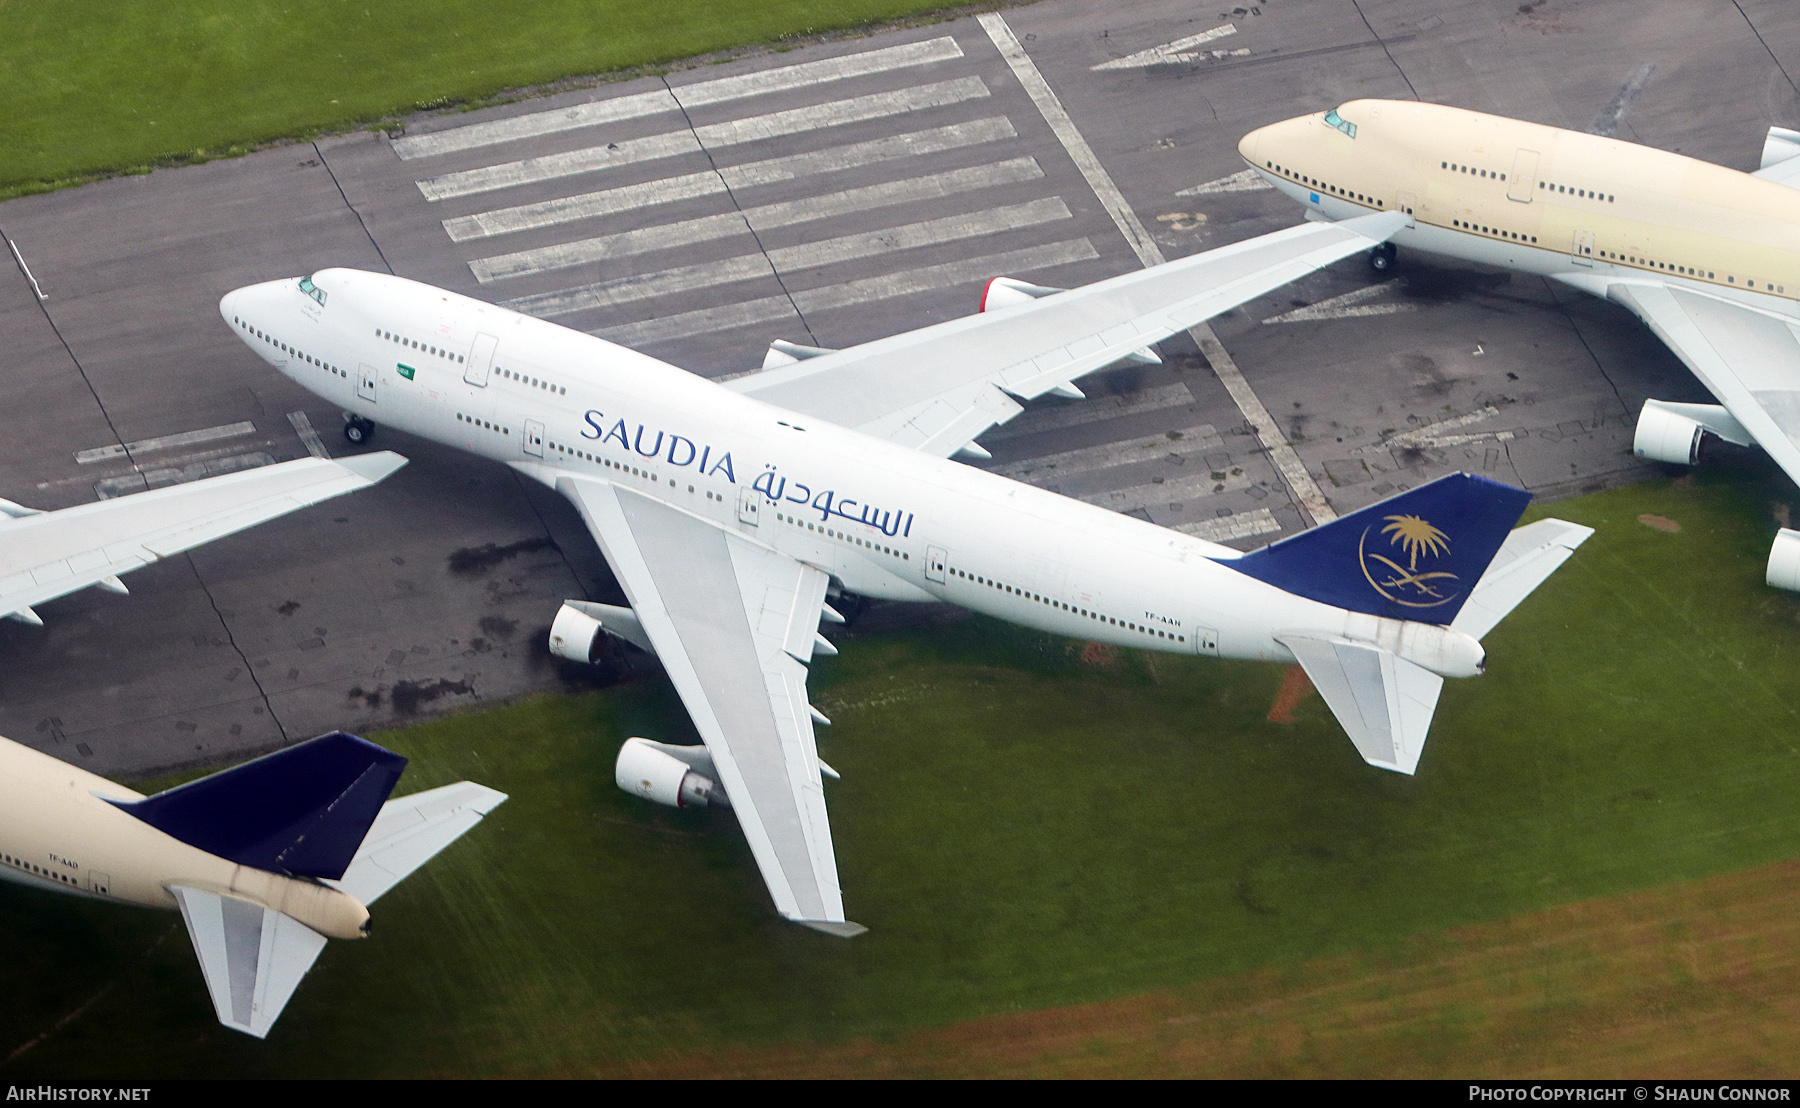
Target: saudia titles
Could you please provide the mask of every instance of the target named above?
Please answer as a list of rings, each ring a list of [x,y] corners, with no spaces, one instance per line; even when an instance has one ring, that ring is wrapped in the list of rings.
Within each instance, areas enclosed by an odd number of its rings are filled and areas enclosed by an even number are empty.
[[[1454,585],[1459,579],[1455,573],[1430,570],[1431,562],[1449,553],[1450,539],[1446,534],[1420,517],[1408,515],[1385,516],[1379,535],[1388,539],[1390,547],[1397,547],[1405,563],[1367,548],[1369,534],[1375,527],[1366,528],[1358,544],[1362,569],[1370,584],[1386,599],[1406,607],[1435,608],[1454,600],[1462,591]],[[1422,555],[1428,559],[1424,570],[1418,565]]]
[[[884,510],[830,490],[813,491],[811,487],[797,480],[791,484],[785,476],[778,476],[772,463],[751,483],[751,488],[763,494],[769,502],[797,505],[820,512],[820,523],[834,518],[871,527],[890,537],[909,536],[914,516],[910,512]],[[708,476],[723,475],[730,483],[737,484],[731,455],[728,450],[714,456],[712,448],[683,436],[658,430],[649,450],[643,449],[647,427],[641,423],[633,430],[620,418],[609,428],[604,427],[604,412],[589,410],[583,416],[589,429],[581,431],[582,438],[603,443],[617,440],[622,448],[645,458],[662,458],[675,467],[694,466]]]

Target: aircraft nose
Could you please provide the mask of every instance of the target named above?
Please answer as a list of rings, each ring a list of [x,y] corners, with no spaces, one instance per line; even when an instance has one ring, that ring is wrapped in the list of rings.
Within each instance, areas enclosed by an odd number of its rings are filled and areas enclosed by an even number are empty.
[[[1243,136],[1238,145],[1240,156],[1248,163],[1254,166],[1260,164],[1259,155],[1263,137],[1268,128],[1264,127],[1254,130]]]
[[[241,309],[247,289],[240,288],[227,293],[219,300],[219,310],[222,318],[229,323],[241,317]]]

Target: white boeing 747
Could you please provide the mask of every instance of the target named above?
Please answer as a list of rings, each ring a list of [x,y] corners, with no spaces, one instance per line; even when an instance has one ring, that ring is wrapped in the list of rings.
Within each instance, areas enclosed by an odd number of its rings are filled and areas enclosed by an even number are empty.
[[[1309,219],[1357,221],[1375,212],[1402,213],[1407,225],[1369,255],[1377,271],[1392,265],[1397,245],[1546,277],[1622,305],[1640,318],[1707,387],[1719,404],[1645,402],[1634,436],[1635,453],[1666,463],[1695,464],[1706,434],[1765,449],[1790,478],[1800,483],[1800,200],[1800,132],[1772,127],[1766,133],[1759,171],[1746,173],[1633,143],[1450,107],[1406,101],[1360,100],[1254,130],[1240,141],[1239,152],[1260,176],[1307,207]],[[1775,587],[1800,591],[1800,531],[1782,528],[1772,544],[1765,577]]]
[[[813,724],[829,722],[807,703],[806,666],[815,653],[835,653],[817,624],[842,620],[826,601],[832,586],[873,598],[947,602],[1048,632],[1149,650],[1300,663],[1370,764],[1413,773],[1444,678],[1482,672],[1481,637],[1564,560],[1591,531],[1553,519],[1511,531],[1530,494],[1474,476],[1454,475],[1248,555],[950,461],[955,452],[982,456],[975,436],[1022,411],[1015,398],[1077,394],[1076,378],[1128,358],[1155,359],[1149,345],[1387,237],[1406,217],[1383,213],[1359,221],[1298,227],[1069,291],[999,279],[989,285],[980,314],[838,351],[775,343],[762,371],[719,384],[580,332],[397,277],[340,269],[238,289],[221,299],[221,314],[242,340],[282,372],[347,410],[347,436],[366,440],[376,420],[501,461],[559,491],[576,505],[624,590],[629,609],[568,601],[552,625],[552,650],[586,663],[602,630],[658,655],[705,744],[686,748],[630,739],[620,751],[615,778],[625,790],[673,806],[726,803],[736,814],[781,916],[844,937],[865,930],[845,917],[827,814]]]
[[[356,737],[337,731],[149,797],[8,740],[0,738],[0,879],[69,895],[181,912],[221,1023],[256,1037],[264,1038],[329,938],[362,938],[369,932],[369,905],[477,823],[507,796],[467,781],[389,800],[408,759]]]

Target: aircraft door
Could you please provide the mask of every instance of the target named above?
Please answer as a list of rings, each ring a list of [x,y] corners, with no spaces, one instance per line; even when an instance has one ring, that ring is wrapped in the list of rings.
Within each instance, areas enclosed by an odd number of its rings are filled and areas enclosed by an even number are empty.
[[[1219,656],[1218,634],[1217,630],[1190,623],[1187,633],[1194,653],[1206,656]]]
[[[1411,190],[1399,190],[1396,195],[1396,208],[1409,215],[1414,215],[1417,204],[1417,197],[1415,192]]]
[[[1592,267],[1596,240],[1595,232],[1579,230],[1574,232],[1571,250],[1571,258],[1576,264]]]
[[[357,392],[358,397],[373,403],[377,402],[377,386],[378,372],[374,367],[367,364],[359,364],[359,370]]]
[[[1539,154],[1532,150],[1520,149],[1516,152],[1515,159],[1509,180],[1508,199],[1528,204],[1532,201],[1536,185],[1536,170]]]
[[[488,383],[491,366],[497,347],[497,340],[494,336],[477,333],[467,358],[464,378],[465,382],[478,387],[485,387]]]
[[[89,891],[101,896],[110,895],[110,878],[108,874],[102,872],[89,870],[86,876]]]
[[[538,457],[544,457],[544,447],[545,425],[540,421],[529,419],[523,420],[524,432],[522,439],[522,449],[526,454]]]
[[[737,517],[739,522],[750,526],[759,526],[760,499],[762,495],[758,490],[750,487],[741,487],[737,510]]]
[[[929,546],[927,552],[925,576],[928,581],[939,583],[945,583],[947,574],[947,552],[944,548],[936,546]]]

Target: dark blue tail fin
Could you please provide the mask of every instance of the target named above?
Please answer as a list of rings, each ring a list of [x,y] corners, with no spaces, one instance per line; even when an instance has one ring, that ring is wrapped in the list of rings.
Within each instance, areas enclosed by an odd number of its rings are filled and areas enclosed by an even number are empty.
[[[340,879],[401,775],[408,759],[343,731],[324,735],[138,801],[112,803],[180,841],[244,865],[288,875]]]
[[[1296,595],[1345,609],[1394,619],[1450,624],[1532,498],[1529,492],[1471,474],[1457,472],[1223,564]]]

